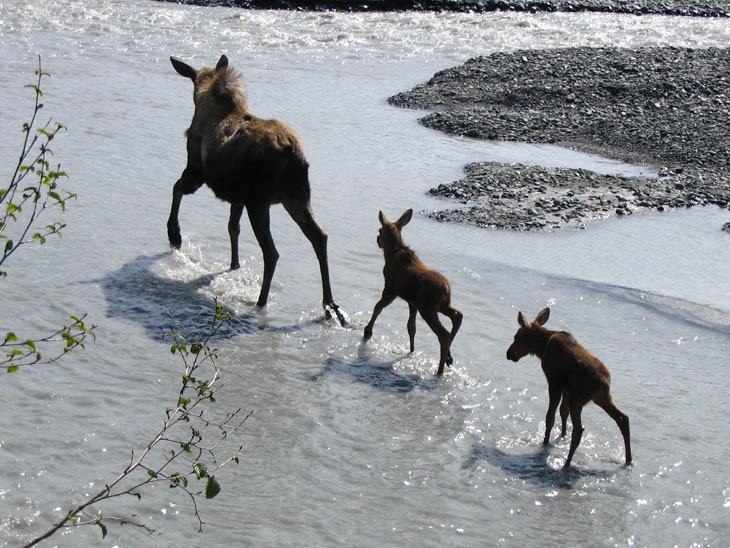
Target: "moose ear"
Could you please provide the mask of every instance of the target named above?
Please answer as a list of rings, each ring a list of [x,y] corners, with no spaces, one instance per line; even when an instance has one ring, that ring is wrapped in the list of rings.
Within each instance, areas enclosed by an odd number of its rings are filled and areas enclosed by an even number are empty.
[[[396,224],[400,230],[401,229],[402,229],[405,225],[409,223],[412,217],[413,211],[412,209],[408,209],[408,210],[404,212],[401,216],[394,224]]]
[[[386,218],[382,212],[383,211],[379,211],[378,218],[381,224],[381,225],[385,226],[388,222],[387,218]]]
[[[528,327],[529,323],[526,319],[522,312],[518,312],[518,319],[517,317],[518,322],[521,327]]]
[[[541,311],[538,314],[535,320],[535,322],[539,325],[544,325],[547,321],[549,317],[550,312],[550,308],[546,308]]]
[[[216,72],[218,72],[228,67],[228,59],[225,55],[221,55],[221,56],[216,66]]]
[[[196,80],[197,76],[197,71],[187,64],[180,60],[170,56],[170,61],[177,72],[182,76],[189,78],[194,81]]]

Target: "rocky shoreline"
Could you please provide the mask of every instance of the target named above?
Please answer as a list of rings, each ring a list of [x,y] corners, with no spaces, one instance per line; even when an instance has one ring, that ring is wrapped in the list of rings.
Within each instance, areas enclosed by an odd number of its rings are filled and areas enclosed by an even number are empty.
[[[725,148],[730,138],[730,49],[643,48],[635,50],[612,48],[573,48],[558,50],[500,53],[467,61],[464,65],[438,72],[430,81],[389,99],[393,105],[434,111],[421,120],[425,126],[452,134],[486,139],[554,144],[659,167],[659,178],[607,176],[581,170],[498,164],[483,162],[467,166],[465,179],[433,189],[431,194],[460,201],[465,206],[429,214],[436,219],[519,230],[532,230],[573,225],[581,226],[593,219],[642,211],[703,205],[730,206],[730,152]]]
[[[552,12],[556,11],[571,12],[586,11],[637,14],[654,14],[688,16],[721,17],[730,17],[730,7],[726,0],[551,0],[165,0],[177,3],[211,6],[239,7],[249,9],[270,9],[328,11],[446,11],[469,12],[512,11],[532,12],[545,11]]]

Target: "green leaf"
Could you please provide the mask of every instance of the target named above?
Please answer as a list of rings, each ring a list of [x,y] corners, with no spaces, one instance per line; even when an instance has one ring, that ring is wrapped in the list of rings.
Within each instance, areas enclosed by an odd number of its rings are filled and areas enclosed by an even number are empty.
[[[17,341],[17,336],[12,332],[8,332],[5,337],[5,342],[13,341]]]
[[[200,479],[208,476],[207,467],[202,463],[195,462],[194,464],[193,462],[193,468],[196,475],[198,479]]]
[[[205,495],[206,499],[211,499],[215,497],[221,490],[221,488],[214,476],[210,476],[208,480],[206,487]]]
[[[105,525],[100,521],[98,521],[97,524],[100,528],[102,532],[102,538],[105,538],[107,534],[107,529]]]
[[[14,373],[18,371],[19,367],[17,366],[10,366],[8,367],[7,368],[7,373]]]

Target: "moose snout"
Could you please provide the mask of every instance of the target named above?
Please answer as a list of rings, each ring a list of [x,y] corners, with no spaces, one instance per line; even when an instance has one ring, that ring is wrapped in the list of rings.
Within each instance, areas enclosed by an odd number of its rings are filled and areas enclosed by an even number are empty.
[[[520,357],[516,354],[512,348],[511,346],[507,351],[506,354],[507,359],[515,362],[519,361]]]

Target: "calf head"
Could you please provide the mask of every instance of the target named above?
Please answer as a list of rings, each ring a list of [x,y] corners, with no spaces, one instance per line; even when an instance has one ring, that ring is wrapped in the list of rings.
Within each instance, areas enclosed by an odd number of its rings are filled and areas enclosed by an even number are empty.
[[[402,245],[401,230],[412,219],[413,210],[409,209],[403,213],[399,219],[391,223],[380,210],[379,214],[379,218],[381,225],[377,239],[378,246],[382,249],[387,249],[399,244]]]
[[[540,343],[540,337],[538,337],[537,328],[545,324],[549,317],[550,312],[550,308],[545,308],[538,314],[533,322],[528,322],[522,312],[518,312],[518,322],[520,326],[514,337],[513,342],[507,351],[507,358],[512,361],[516,362],[527,354],[536,354],[541,350],[538,346]]]

